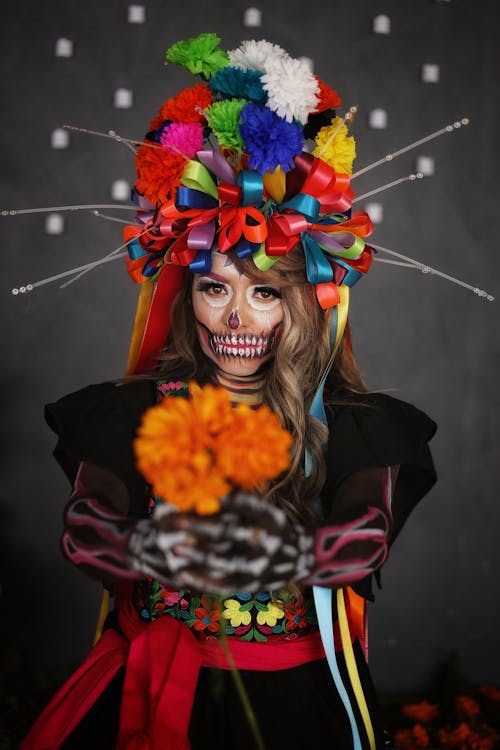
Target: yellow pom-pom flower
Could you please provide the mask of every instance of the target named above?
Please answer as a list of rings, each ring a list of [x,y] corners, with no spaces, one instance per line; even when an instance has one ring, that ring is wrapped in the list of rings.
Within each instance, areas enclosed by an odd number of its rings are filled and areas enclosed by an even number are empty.
[[[331,166],[337,173],[344,174],[352,174],[352,168],[353,162],[356,156],[355,141],[354,136],[349,136],[347,127],[343,122],[342,118],[336,117],[332,119],[331,124],[323,127],[319,130],[315,138],[316,146],[312,153],[315,157],[320,158]]]

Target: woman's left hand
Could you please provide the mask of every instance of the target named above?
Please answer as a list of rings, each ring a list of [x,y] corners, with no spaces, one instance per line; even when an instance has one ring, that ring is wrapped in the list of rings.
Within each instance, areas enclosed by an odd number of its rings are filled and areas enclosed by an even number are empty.
[[[153,522],[158,532],[157,546],[161,551],[163,534],[171,534],[174,529],[185,533],[186,542],[175,547],[175,553],[184,559],[185,565],[177,572],[176,581],[179,587],[188,587],[196,590],[224,594],[242,591],[276,590],[291,582],[307,578],[314,564],[314,534],[298,523],[293,523],[284,512],[254,494],[239,492],[224,499],[220,513],[208,516],[165,512],[160,505],[155,511]]]

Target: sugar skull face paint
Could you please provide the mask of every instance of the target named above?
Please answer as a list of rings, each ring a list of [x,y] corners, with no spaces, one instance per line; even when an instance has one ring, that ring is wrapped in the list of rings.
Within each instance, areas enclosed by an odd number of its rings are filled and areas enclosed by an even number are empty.
[[[242,376],[254,374],[264,363],[273,357],[282,331],[283,313],[280,290],[273,285],[268,286],[240,272],[227,256],[213,252],[212,268],[209,274],[194,274],[192,298],[198,336],[203,352],[223,371],[229,374]]]

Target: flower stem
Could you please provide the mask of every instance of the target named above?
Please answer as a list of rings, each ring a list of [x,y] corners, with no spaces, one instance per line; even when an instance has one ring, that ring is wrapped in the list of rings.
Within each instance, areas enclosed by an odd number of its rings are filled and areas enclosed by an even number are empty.
[[[235,664],[227,642],[227,637],[224,627],[221,631],[220,643],[231,668],[230,671],[237,690],[248,722],[256,743],[257,750],[266,750],[258,722],[250,702],[249,697],[238,669]]]
[[[221,625],[219,642],[229,664],[231,675],[238,693],[242,706],[255,741],[257,750],[266,750],[265,746],[258,722],[239,671],[236,666],[228,644],[227,638],[226,625],[221,610],[220,613],[220,625]],[[221,599],[217,596],[217,606],[220,607],[221,603]]]

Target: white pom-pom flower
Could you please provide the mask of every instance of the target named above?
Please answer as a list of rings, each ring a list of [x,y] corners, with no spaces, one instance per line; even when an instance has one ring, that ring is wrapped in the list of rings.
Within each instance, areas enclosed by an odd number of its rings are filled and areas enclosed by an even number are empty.
[[[240,47],[234,50],[228,52],[231,66],[244,69],[249,69],[263,72],[267,70],[267,66],[276,60],[283,58],[289,58],[289,54],[278,45],[262,40],[248,40],[241,43]]]
[[[262,84],[268,95],[267,106],[288,122],[295,119],[302,123],[306,122],[310,112],[316,109],[318,102],[319,86],[316,79],[304,61],[288,57],[273,60],[266,65],[266,73],[262,77]]]

